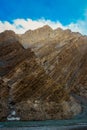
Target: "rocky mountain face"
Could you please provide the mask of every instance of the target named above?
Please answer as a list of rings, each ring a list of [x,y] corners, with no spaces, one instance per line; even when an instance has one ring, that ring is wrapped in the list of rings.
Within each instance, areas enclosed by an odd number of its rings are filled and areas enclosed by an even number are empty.
[[[63,30],[59,28],[55,30],[50,29],[50,27],[49,26],[45,26],[46,30],[44,31],[49,32],[48,35],[46,34],[47,37],[45,37],[44,40],[39,39],[41,38],[41,37],[32,43],[31,49],[35,52],[36,57],[38,58],[38,62],[45,70],[47,74],[49,74],[50,78],[51,76],[55,82],[61,86],[65,87],[65,88],[70,90],[71,89],[78,88],[78,92],[79,90],[79,86],[84,89],[86,89],[83,91],[87,92],[86,90],[87,84],[86,80],[87,78],[87,72],[86,68],[87,64],[87,57],[86,59],[87,51],[87,37],[85,36],[80,35],[82,34],[72,32],[69,30]],[[24,47],[29,47],[31,42],[32,41],[28,41],[28,40],[30,36],[29,32],[27,32],[21,36],[21,40]],[[38,32],[38,36],[43,34],[41,32],[42,28],[35,30],[35,32]],[[84,74],[82,73],[85,72]],[[33,31],[31,32],[33,33]],[[33,34],[31,35],[33,36]],[[44,35],[42,36],[44,37]]]
[[[75,97],[79,96],[82,97],[87,98],[87,64],[87,37],[82,35],[78,33],[74,33],[69,30],[64,30],[60,29],[53,30],[47,25],[42,28],[32,31],[31,30],[22,35],[18,35],[11,31],[6,31],[0,34],[0,91],[0,120],[35,120],[58,119],[66,119],[71,118],[80,113],[83,109],[80,101]]]

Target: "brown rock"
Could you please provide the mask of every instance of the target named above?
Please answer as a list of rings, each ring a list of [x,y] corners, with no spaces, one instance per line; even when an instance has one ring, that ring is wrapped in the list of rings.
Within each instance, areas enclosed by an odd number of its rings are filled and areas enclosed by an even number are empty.
[[[5,121],[7,117],[9,112],[8,101],[9,92],[8,87],[6,83],[4,83],[4,82],[0,77],[0,121]]]
[[[86,59],[87,51],[87,37],[82,35],[78,33],[74,33],[69,30],[64,30],[60,29],[52,30],[49,26],[45,26],[45,27],[37,29],[33,31],[29,31],[22,35],[19,36],[10,30],[0,34],[0,76],[2,76],[3,80],[7,86],[9,86],[8,92],[5,86],[5,90],[9,98],[6,98],[6,100],[2,100],[8,105],[10,112],[12,107],[15,111],[17,116],[22,120],[33,120],[56,119],[67,119],[72,117],[76,115],[81,112],[81,104],[78,100],[73,94],[82,96],[87,97],[87,80],[86,82],[87,76],[87,57]],[[8,109],[6,109],[5,118],[6,120],[8,113]],[[24,48],[31,47],[25,50],[21,44],[22,44],[26,47]],[[10,105],[7,99],[11,100]],[[2,120],[3,110],[0,119]],[[3,99],[2,91],[0,94]],[[2,101],[0,98],[0,102]],[[4,89],[1,90],[4,91]]]

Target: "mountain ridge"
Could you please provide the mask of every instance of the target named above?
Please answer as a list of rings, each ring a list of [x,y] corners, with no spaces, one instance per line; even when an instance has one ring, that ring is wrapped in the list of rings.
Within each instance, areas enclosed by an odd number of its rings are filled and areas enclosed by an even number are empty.
[[[35,120],[58,119],[68,119],[74,116],[79,114],[83,109],[81,103],[73,96],[74,94],[78,95],[83,96],[87,99],[87,80],[86,82],[87,76],[87,57],[86,59],[87,51],[87,37],[82,35],[78,33],[74,33],[69,30],[63,30],[59,29],[53,30],[48,26],[44,26],[43,28],[40,28],[34,31],[27,31],[26,33],[19,36],[12,31],[6,31],[0,34],[0,69],[1,83],[0,87],[1,91],[0,96],[3,99],[0,99],[0,103],[2,106],[6,103],[6,113],[7,114],[3,115],[4,106],[0,108],[2,113],[0,116],[0,120],[5,120],[10,119],[15,116],[20,117],[20,120]],[[6,95],[2,95],[3,91],[6,91],[7,95],[7,100],[2,97]],[[15,111],[15,115],[13,115],[13,111]],[[4,82],[4,89],[2,81]],[[3,100],[3,105],[2,103]]]

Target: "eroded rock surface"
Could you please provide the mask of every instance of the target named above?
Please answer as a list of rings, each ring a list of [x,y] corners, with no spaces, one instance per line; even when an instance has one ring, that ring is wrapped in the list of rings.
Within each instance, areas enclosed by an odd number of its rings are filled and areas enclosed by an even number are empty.
[[[8,86],[0,77],[0,121],[5,121],[8,115],[9,111],[8,101],[9,91]]]
[[[78,114],[82,111],[81,103],[76,98],[73,94],[83,96],[87,99],[87,90],[86,92],[87,86],[87,57],[86,59],[87,53],[87,37],[82,35],[78,33],[74,33],[69,30],[64,30],[60,29],[52,30],[49,26],[45,26],[42,28],[40,28],[34,31],[29,31],[22,35],[18,36],[14,32],[10,31],[6,31],[0,34],[0,75],[5,85],[1,84],[0,102],[2,102],[2,97],[5,105],[1,110],[0,121],[4,116],[5,121],[11,112],[15,112],[16,117],[20,118],[20,120],[34,120],[57,119],[67,119],[72,117]],[[7,91],[4,97],[3,95],[3,91]],[[7,112],[3,113],[3,112],[5,106]],[[10,97],[10,103],[8,102]]]
[[[87,97],[87,90],[86,92],[87,86],[87,80],[86,82],[87,76],[87,56],[86,58],[87,52],[87,38],[86,36],[82,36],[80,33],[76,33],[72,32],[69,30],[63,30],[59,28],[55,30],[50,30],[48,26],[47,26],[45,31],[49,32],[49,35],[41,41],[41,38],[37,39],[37,41],[33,41],[31,48],[35,53],[36,54],[38,63],[45,69],[46,73],[50,75],[50,76],[56,83],[69,91],[71,91],[71,89],[75,91],[76,89],[76,93],[81,94],[79,95],[84,95],[84,92],[86,97]],[[21,35],[22,43],[24,46],[25,47],[24,43],[26,43],[28,48],[31,42],[32,41],[28,41],[30,36],[29,32],[24,33],[26,34]],[[44,37],[43,32],[43,30],[42,33],[40,31],[44,29],[41,28],[36,30],[39,30],[34,32],[32,30],[32,33],[38,32],[38,36],[41,35]],[[35,35],[32,36],[35,37]]]

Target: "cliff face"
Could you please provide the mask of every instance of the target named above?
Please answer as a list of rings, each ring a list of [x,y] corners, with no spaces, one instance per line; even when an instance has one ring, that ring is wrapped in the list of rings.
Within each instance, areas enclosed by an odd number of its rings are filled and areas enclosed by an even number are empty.
[[[87,84],[86,80],[87,78],[87,68],[86,70],[87,62],[86,58],[87,46],[87,42],[86,44],[87,37],[83,37],[78,33],[73,33],[69,30],[64,31],[60,29],[54,30],[47,26],[43,27],[34,31],[29,31],[22,35],[19,36],[10,30],[0,34],[0,66],[1,86],[0,101],[1,103],[3,98],[3,106],[1,110],[2,114],[0,116],[0,120],[4,119],[5,120],[9,119],[33,120],[56,119],[61,119],[70,118],[77,114],[81,112],[82,108],[80,102],[76,99],[75,95],[85,96],[85,100],[87,97],[87,92],[86,94]],[[3,113],[4,108],[6,111],[3,117]],[[25,45],[25,50],[21,44]],[[7,93],[4,95],[3,90]],[[3,86],[4,83],[4,88]]]
[[[24,59],[26,54],[25,55],[25,50],[22,46],[17,39],[17,37],[15,33],[11,31],[7,31],[0,34],[0,76],[3,76],[10,72],[12,69]]]
[[[31,48],[35,53],[38,59],[38,63],[42,66],[43,66],[47,74],[58,84],[64,88],[68,89],[70,91],[75,89],[81,87],[86,92],[87,82],[85,79],[87,79],[87,72],[86,68],[87,64],[86,60],[87,60],[86,56],[87,52],[87,37],[82,35],[78,33],[74,33],[69,30],[63,30],[59,28],[59,29],[49,31],[49,26],[48,28],[47,26],[47,32],[49,32],[49,36],[48,34],[46,39],[45,37],[44,40],[40,41],[38,39],[37,43],[35,40],[32,44]],[[26,34],[26,33],[21,36],[23,44],[24,45],[23,43],[27,43],[27,47],[30,45],[29,42],[28,42],[29,33],[27,31],[27,35]],[[38,36],[40,32],[40,34],[43,35],[38,29]],[[86,96],[87,94],[85,92],[85,94]],[[81,91],[79,94],[82,93]],[[82,94],[84,95],[84,93]],[[79,92],[79,89],[78,90]]]

